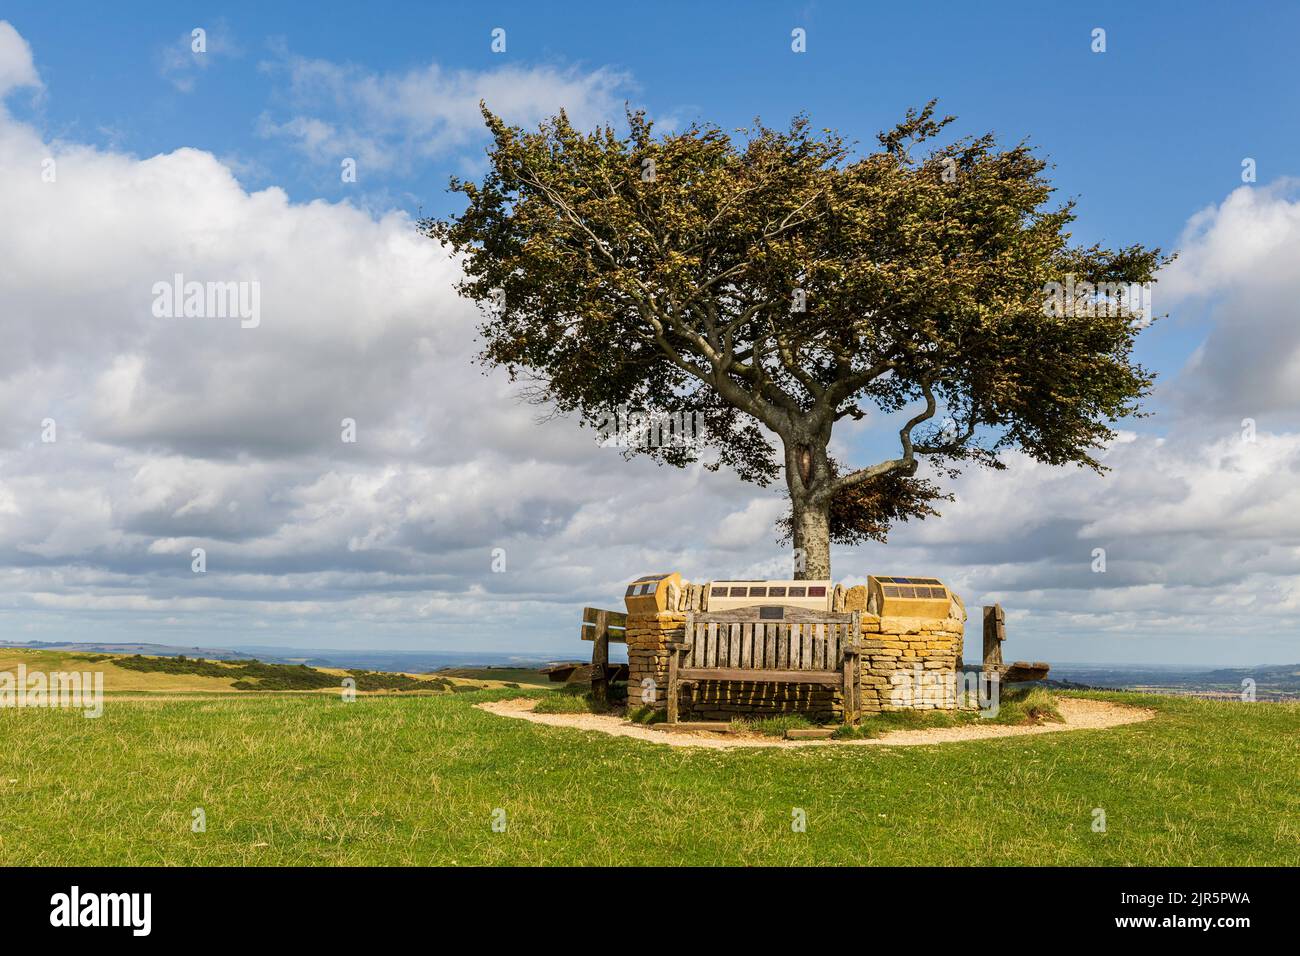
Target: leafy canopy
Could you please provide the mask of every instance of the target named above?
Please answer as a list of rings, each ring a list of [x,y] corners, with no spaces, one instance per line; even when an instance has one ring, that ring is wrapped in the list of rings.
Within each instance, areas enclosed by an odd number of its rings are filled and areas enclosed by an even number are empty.
[[[738,139],[709,124],[659,136],[643,113],[629,113],[625,136],[608,126],[584,134],[561,113],[532,132],[508,125],[483,107],[493,139],[490,170],[481,183],[452,180],[468,202],[463,215],[422,225],[464,258],[463,294],[489,306],[481,359],[528,383],[529,397],[598,427],[616,405],[694,413],[707,425],[704,447],[670,444],[631,450],[679,466],[701,457],[711,469],[727,465],[746,480],[766,484],[784,470],[794,504],[839,510],[838,538],[881,537],[891,521],[930,513],[939,489],[914,477],[921,458],[952,475],[963,460],[999,467],[1001,452],[1016,447],[1038,461],[1102,468],[1094,454],[1113,434],[1110,424],[1136,411],[1153,378],[1129,356],[1142,321],[1126,297],[1107,310],[1083,283],[1148,283],[1164,261],[1159,249],[1074,247],[1068,243],[1073,201],[1050,209],[1046,164],[1022,144],[1000,150],[991,134],[919,150],[938,136],[953,117],[935,118],[933,101],[878,138],[880,149],[861,156],[836,134],[797,117],[786,131],[758,125]],[[832,465],[826,452],[835,421],[873,407],[883,413],[911,412],[900,430],[897,455],[852,470]],[[1087,308],[1044,309],[1045,286],[1072,277]]]

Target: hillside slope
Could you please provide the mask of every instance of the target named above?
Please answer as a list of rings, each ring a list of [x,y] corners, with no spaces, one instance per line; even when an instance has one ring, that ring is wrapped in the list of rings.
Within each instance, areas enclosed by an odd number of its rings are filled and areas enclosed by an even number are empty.
[[[501,718],[471,704],[520,694],[509,689],[452,695],[376,695],[345,703],[335,695],[226,694],[188,700],[128,698],[108,702],[98,720],[59,710],[0,710],[0,864],[791,864],[1294,865],[1300,861],[1300,705],[1236,704],[1130,694],[1087,695],[1156,709],[1155,719],[1122,727],[929,746],[710,751],[678,748]],[[205,832],[190,829],[197,809],[205,815]],[[791,828],[802,813],[805,832]]]

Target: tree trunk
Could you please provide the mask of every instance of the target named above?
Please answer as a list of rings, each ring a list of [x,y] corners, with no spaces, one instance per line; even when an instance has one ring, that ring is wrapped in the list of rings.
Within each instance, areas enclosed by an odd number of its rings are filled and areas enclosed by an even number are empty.
[[[830,578],[829,533],[829,504],[819,505],[805,498],[793,497],[793,545],[795,549],[795,579],[823,580]]]
[[[794,561],[794,578],[799,579],[824,580],[830,578],[829,535],[829,497],[823,493],[832,479],[825,441],[830,438],[828,432],[821,441],[787,439],[785,451],[785,476],[792,506]]]

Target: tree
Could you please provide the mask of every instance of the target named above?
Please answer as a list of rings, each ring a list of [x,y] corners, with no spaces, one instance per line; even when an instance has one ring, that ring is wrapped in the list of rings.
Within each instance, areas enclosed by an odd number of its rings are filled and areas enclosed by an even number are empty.
[[[607,126],[587,134],[574,129],[564,113],[527,132],[482,109],[494,141],[482,182],[451,181],[468,202],[462,214],[421,225],[464,260],[460,293],[489,306],[481,361],[506,368],[532,400],[599,427],[617,405],[688,412],[706,424],[702,443],[669,441],[630,450],[669,464],[733,468],[742,479],[765,485],[783,473],[792,509],[785,525],[802,560],[801,578],[830,577],[829,541],[883,538],[891,522],[934,514],[940,487],[917,472],[924,460],[938,477],[955,475],[966,462],[998,468],[1008,448],[1053,465],[1073,463],[1103,471],[1095,453],[1114,435],[1109,425],[1138,410],[1154,379],[1130,358],[1136,335],[1145,322],[1129,284],[1148,284],[1164,261],[1159,249],[1070,246],[1074,201],[1050,209],[1046,164],[1023,143],[1001,150],[992,135],[961,139],[914,156],[953,120],[935,117],[933,101],[878,138],[880,149],[860,156],[839,135],[796,118],[786,132],[757,125],[738,140],[709,124],[658,137],[643,113],[629,113],[626,136]],[[862,468],[839,468],[829,455],[833,427],[845,417],[863,418],[871,405],[897,428],[898,452]]]

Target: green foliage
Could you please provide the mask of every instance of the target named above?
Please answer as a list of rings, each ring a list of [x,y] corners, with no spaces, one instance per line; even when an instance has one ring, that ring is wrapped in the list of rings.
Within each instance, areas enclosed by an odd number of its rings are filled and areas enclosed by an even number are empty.
[[[633,723],[647,725],[662,723],[667,719],[665,712],[650,705],[642,705],[631,709],[627,713],[627,719]]]
[[[813,728],[814,724],[805,716],[798,714],[785,714],[776,716],[757,718],[739,718],[731,720],[731,726],[736,732],[747,733],[754,733],[766,736],[783,737],[788,730]]]
[[[999,710],[997,716],[990,719],[995,723],[1012,725],[1037,724],[1048,722],[1063,722],[1056,700],[1046,688],[1035,686],[1026,688],[1003,691],[999,697]]]
[[[1111,424],[1137,411],[1154,379],[1132,359],[1133,342],[1145,322],[1122,291],[1100,308],[1086,295],[1056,314],[1045,305],[1049,283],[1148,284],[1167,259],[1158,249],[1071,246],[1072,201],[1053,207],[1046,163],[1023,143],[1002,147],[990,135],[939,142],[952,117],[936,117],[933,101],[878,138],[880,150],[865,153],[799,117],[785,131],[758,125],[736,137],[708,124],[658,136],[642,113],[629,113],[626,136],[609,127],[580,133],[563,113],[528,132],[482,109],[494,141],[482,182],[452,181],[468,202],[461,216],[422,223],[427,233],[463,257],[462,295],[492,306],[484,324],[482,360],[529,382],[528,397],[605,430],[617,405],[697,415],[705,425],[701,443],[664,442],[626,449],[678,467],[699,459],[763,485],[783,473],[794,509],[794,532],[858,541],[883,537],[892,521],[931,514],[941,491],[916,475],[921,461],[950,477],[966,461],[998,468],[1008,448],[1050,464],[1078,463],[1101,471],[1097,450],[1115,436]],[[835,422],[846,416],[862,419],[871,405],[882,413],[913,412],[900,431],[897,455],[838,474],[826,454]],[[797,520],[805,511],[825,515],[835,508],[835,531]]]
[[[828,518],[830,541],[847,545],[859,545],[871,541],[885,542],[889,531],[895,523],[915,518],[919,520],[940,514],[933,503],[940,500],[952,500],[951,494],[944,494],[934,482],[891,471],[878,477],[843,489],[831,499]],[[794,535],[794,515],[793,511],[776,522],[781,540],[791,540]],[[829,472],[832,478],[838,477],[841,471],[838,461],[828,459]]]
[[[188,674],[227,679],[236,678],[231,686],[237,690],[268,691],[335,689],[341,687],[341,678],[304,665],[286,665],[265,663],[255,659],[218,662],[183,657],[146,657],[138,655],[113,660],[114,665],[128,670],[174,674]],[[444,690],[453,686],[450,681],[442,679],[421,680],[398,674],[349,669],[348,673],[356,682],[356,689],[364,691],[393,690]]]

